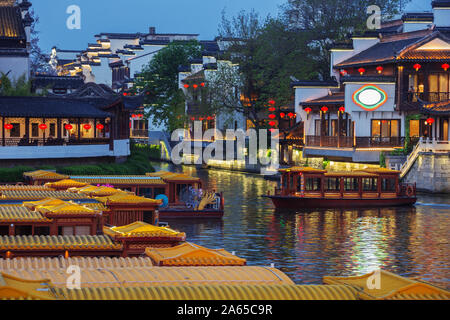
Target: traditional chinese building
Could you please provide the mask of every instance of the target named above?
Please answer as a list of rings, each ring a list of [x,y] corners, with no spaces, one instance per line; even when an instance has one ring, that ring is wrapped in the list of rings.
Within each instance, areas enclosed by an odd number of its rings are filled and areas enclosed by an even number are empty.
[[[297,116],[297,121],[303,123],[303,138],[304,144],[303,157],[324,157],[332,160],[367,163],[378,163],[382,152],[413,145],[420,137],[447,141],[449,137],[449,105],[450,82],[449,78],[450,48],[449,32],[450,28],[450,3],[446,1],[433,1],[433,14],[405,14],[401,20],[382,25],[381,30],[353,36],[351,42],[337,45],[331,50],[331,70],[332,81],[297,81],[292,84],[295,90],[295,105]]]
[[[6,75],[12,80],[16,80],[23,75],[28,80],[30,76],[30,63],[29,59],[30,49],[30,30],[33,20],[28,11],[32,4],[26,0],[15,1],[13,0],[0,0],[0,72]]]

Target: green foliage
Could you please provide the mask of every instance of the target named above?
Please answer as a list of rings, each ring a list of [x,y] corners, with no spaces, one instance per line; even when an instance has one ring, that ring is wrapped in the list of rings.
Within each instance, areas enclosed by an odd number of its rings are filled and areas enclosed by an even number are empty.
[[[12,168],[0,168],[0,182],[5,183],[10,183],[23,182],[23,173],[25,172],[39,169],[44,170],[55,170],[59,173],[70,175],[145,175],[146,173],[155,171],[152,165],[150,164],[149,159],[160,159],[160,146],[137,145],[133,145],[131,149],[131,154],[125,163],[120,164],[116,163],[105,163],[89,165],[79,165],[60,167],[46,165],[38,167],[20,166]]]
[[[386,168],[386,160],[385,153],[383,152],[381,152],[379,161],[380,163],[380,167],[382,168]]]
[[[147,116],[151,114],[155,125],[165,125],[170,131],[184,127],[185,119],[185,101],[183,92],[178,87],[178,69],[180,65],[187,65],[190,59],[201,56],[201,45],[196,41],[175,41],[170,43],[167,47],[158,52],[147,66],[143,69],[133,91],[143,91],[146,93],[144,103],[149,109]]]
[[[29,171],[33,171],[34,169],[33,167],[23,166],[16,166],[18,167],[10,168],[0,168],[0,182],[5,183],[11,183],[22,182],[24,181],[23,177],[23,173]]]
[[[324,158],[322,166],[323,170],[326,170],[330,163],[330,160],[329,160],[325,158]]]

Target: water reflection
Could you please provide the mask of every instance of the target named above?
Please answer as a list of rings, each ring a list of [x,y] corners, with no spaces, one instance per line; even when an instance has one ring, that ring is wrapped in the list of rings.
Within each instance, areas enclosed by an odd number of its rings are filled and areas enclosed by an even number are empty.
[[[360,275],[371,271],[379,267],[409,277],[417,276],[445,287],[450,287],[449,253],[450,201],[448,197],[438,197],[427,195],[419,196],[417,207],[357,209],[351,210],[317,210],[275,211],[271,201],[260,196],[276,186],[276,182],[266,180],[255,175],[219,170],[197,170],[193,167],[173,167],[167,164],[155,164],[156,167],[172,171],[182,171],[201,178],[207,187],[224,192],[225,200],[225,215],[223,221],[171,221],[170,225],[187,233],[188,241],[213,248],[222,247],[247,259],[249,265],[268,265],[272,263],[285,272],[298,284],[321,283],[323,275]]]

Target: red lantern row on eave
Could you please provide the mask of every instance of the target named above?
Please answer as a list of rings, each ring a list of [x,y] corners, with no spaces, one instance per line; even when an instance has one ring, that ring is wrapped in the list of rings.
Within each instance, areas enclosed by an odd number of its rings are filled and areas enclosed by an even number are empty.
[[[195,89],[196,89],[200,86],[201,87],[205,87],[205,83],[203,82],[199,83],[201,84],[194,84],[191,86]],[[190,87],[190,85],[188,84],[184,84],[184,88],[186,88],[186,89]]]
[[[210,121],[215,119],[215,116],[210,116],[206,117],[199,117],[198,120],[201,121],[207,120]],[[197,119],[194,117],[189,118],[192,120],[190,121],[194,121]]]
[[[132,118],[141,118],[145,115],[142,114],[132,114]]]

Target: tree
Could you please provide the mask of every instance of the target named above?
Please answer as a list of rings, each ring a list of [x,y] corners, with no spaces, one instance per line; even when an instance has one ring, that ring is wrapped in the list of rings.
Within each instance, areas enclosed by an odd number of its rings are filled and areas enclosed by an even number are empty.
[[[296,32],[287,28],[281,20],[268,17],[262,22],[257,13],[241,11],[236,17],[229,19],[222,12],[222,21],[219,27],[220,38],[229,43],[226,57],[239,64],[240,82],[232,78],[227,69],[218,70],[215,83],[207,84],[213,92],[212,94],[220,104],[216,104],[216,108],[232,110],[243,112],[256,128],[268,127],[263,121],[267,116],[267,109],[269,101],[275,101],[275,106],[284,106],[290,104],[292,100],[291,77],[309,78],[317,76],[315,69],[315,62],[313,58],[315,49],[308,48],[307,35],[303,32]],[[220,88],[236,87],[243,96],[240,102],[226,90]]]
[[[36,28],[39,22],[39,18],[35,13],[34,9],[31,9],[30,14],[31,18],[33,19],[33,23],[31,24],[30,33],[31,37],[30,42],[31,47],[30,50],[30,71],[32,75],[39,73],[44,73],[49,74],[56,75],[55,71],[49,64],[49,57],[43,53],[39,45],[39,32]]]
[[[152,116],[152,120],[155,125],[164,125],[170,131],[183,127],[185,122],[185,101],[183,92],[178,88],[178,70],[179,66],[188,64],[190,59],[198,57],[201,55],[200,44],[196,41],[175,41],[170,43],[167,47],[157,52],[148,65],[144,67],[140,75],[140,79],[135,84],[134,91],[138,91],[145,92],[145,97],[144,104],[148,107],[147,116]]]
[[[399,14],[410,0],[306,0],[289,0],[282,8],[282,15],[284,24],[289,28],[293,30],[302,30],[309,34],[309,42],[318,49],[318,54],[317,58],[319,71],[321,78],[325,79],[330,77],[329,73],[330,57],[328,49],[332,42],[343,41],[347,39],[349,34],[356,34],[368,31],[367,26],[367,20],[369,16],[367,13],[367,8],[372,5],[380,7],[382,14],[382,20],[388,20]]]
[[[0,80],[0,96],[39,96],[31,92],[31,80],[27,80],[25,75],[20,76],[17,80],[12,81],[8,78],[8,74],[1,73]],[[41,94],[45,96],[45,93]]]

